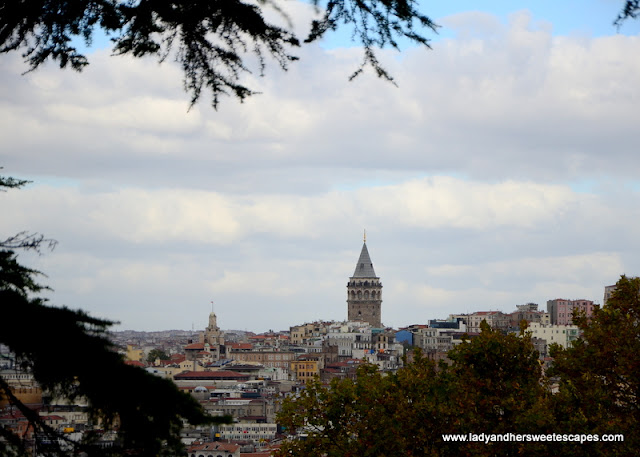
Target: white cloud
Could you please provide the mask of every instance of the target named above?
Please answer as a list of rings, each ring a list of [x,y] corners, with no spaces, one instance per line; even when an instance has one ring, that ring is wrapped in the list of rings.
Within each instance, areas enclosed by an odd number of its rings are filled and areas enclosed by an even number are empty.
[[[367,220],[381,227],[388,226],[416,227],[425,229],[460,228],[475,230],[495,229],[501,227],[530,228],[559,219],[581,199],[588,202],[589,196],[574,194],[568,187],[512,181],[494,184],[479,183],[447,177],[410,180],[396,185],[367,187],[351,191],[333,192],[309,196],[299,196],[275,194],[240,196],[230,194],[182,189],[161,189],[151,190],[126,188],[113,192],[88,193],[82,188],[73,189],[38,186],[5,197],[6,204],[16,216],[11,223],[5,222],[4,231],[18,230],[22,227],[42,227],[54,223],[49,230],[91,233],[102,238],[141,244],[178,241],[226,245],[262,232],[277,237],[311,238],[329,234],[341,223],[354,219]]]
[[[615,281],[619,273],[638,274],[638,211],[636,138],[640,72],[638,36],[554,36],[550,25],[520,11],[505,24],[489,14],[465,13],[443,19],[458,36],[434,43],[434,50],[410,49],[401,55],[385,51],[379,54],[400,87],[380,81],[368,72],[350,83],[346,79],[362,60],[360,49],[324,50],[316,44],[299,50],[301,58],[286,73],[269,66],[266,78],[247,77],[261,93],[242,104],[225,98],[219,111],[211,110],[206,97],[188,112],[189,98],[182,90],[180,69],[172,63],[109,57],[105,51],[91,55],[91,66],[80,75],[48,65],[23,77],[19,56],[3,55],[0,91],[0,163],[6,174],[36,179],[27,189],[0,194],[0,234],[32,229],[61,241],[55,252],[30,260],[47,272],[61,302],[121,320],[127,328],[186,326],[206,316],[211,295],[220,303],[221,325],[257,329],[286,327],[309,318],[345,318],[344,285],[357,259],[361,229],[368,228],[374,264],[385,285],[384,321],[398,325],[482,307],[508,307],[528,301],[543,303],[555,295],[600,299],[602,285]],[[291,12],[294,23],[311,15],[309,7],[295,3]],[[586,193],[571,189],[584,180],[594,183]],[[171,319],[172,306],[182,311]]]

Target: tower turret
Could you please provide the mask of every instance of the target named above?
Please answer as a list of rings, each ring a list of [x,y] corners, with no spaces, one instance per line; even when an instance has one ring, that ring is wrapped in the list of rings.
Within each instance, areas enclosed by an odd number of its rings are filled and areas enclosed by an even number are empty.
[[[382,284],[379,277],[376,276],[370,256],[367,247],[365,238],[363,245],[353,276],[349,278],[347,285],[348,321],[364,321],[369,323],[374,327],[382,327],[381,318],[381,306],[382,300],[381,296]]]

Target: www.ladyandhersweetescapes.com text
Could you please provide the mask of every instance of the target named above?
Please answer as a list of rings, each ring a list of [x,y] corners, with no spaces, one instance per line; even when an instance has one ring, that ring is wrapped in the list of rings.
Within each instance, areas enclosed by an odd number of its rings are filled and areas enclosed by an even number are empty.
[[[517,434],[513,433],[497,434],[491,434],[481,433],[479,434],[470,433],[466,434],[442,434],[443,441],[450,442],[483,442],[486,444],[497,442],[574,442],[578,443],[593,442],[624,442],[624,435],[620,434],[607,434],[603,435],[593,434],[559,434],[555,433],[547,434]]]

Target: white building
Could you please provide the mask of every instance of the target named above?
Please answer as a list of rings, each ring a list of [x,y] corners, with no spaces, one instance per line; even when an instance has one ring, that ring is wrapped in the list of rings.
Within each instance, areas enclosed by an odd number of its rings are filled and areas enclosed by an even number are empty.
[[[576,325],[566,325],[542,324],[533,322],[529,324],[527,331],[531,332],[532,337],[541,339],[546,341],[546,347],[545,354],[548,353],[548,345],[555,343],[565,348],[568,348],[574,340],[578,338],[580,334],[579,329]]]
[[[220,425],[219,428],[220,438],[224,440],[249,441],[259,442],[264,441],[269,441],[275,439],[277,428],[277,424],[273,423],[244,423],[240,422],[235,424],[225,425]]]

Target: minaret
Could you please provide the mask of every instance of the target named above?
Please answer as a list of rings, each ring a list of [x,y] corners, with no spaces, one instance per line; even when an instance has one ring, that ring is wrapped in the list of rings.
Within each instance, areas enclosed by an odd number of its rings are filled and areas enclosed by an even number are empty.
[[[382,327],[381,320],[381,305],[382,301],[381,296],[382,285],[379,278],[375,274],[372,262],[369,255],[366,243],[366,233],[365,231],[363,246],[353,276],[351,276],[347,285],[348,321],[364,321],[370,323],[372,327],[378,328]]]

